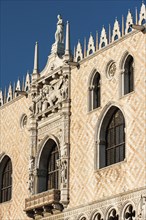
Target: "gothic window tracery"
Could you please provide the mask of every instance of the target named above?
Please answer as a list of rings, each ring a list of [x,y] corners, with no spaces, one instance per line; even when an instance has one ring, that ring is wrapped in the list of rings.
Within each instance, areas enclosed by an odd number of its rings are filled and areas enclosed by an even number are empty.
[[[53,139],[48,139],[48,140],[45,144],[41,153],[39,165],[38,174],[38,193],[46,191],[53,189],[58,189],[60,188],[59,173],[59,168],[57,164],[57,163],[59,159],[59,154],[58,147],[56,143]]]
[[[99,168],[105,167],[119,162],[123,161],[125,157],[125,121],[122,113],[119,108],[112,106],[106,114],[103,120],[101,127],[100,133],[99,150]]]
[[[122,114],[120,110],[116,110],[113,114],[106,129],[106,164],[107,166],[112,164],[115,163],[122,161],[124,157],[124,148],[125,144],[124,137],[124,119]]]
[[[124,215],[124,219],[127,220],[134,220],[135,218],[135,211],[132,205],[130,205],[132,204],[128,205],[125,211]]]
[[[93,218],[93,220],[103,220],[103,218],[102,218],[100,213],[96,213]]]
[[[4,159],[4,164],[0,165],[3,167],[1,171],[0,182],[1,180],[0,187],[0,201],[1,203],[11,200],[12,190],[12,165],[11,160],[10,158],[6,156]]]
[[[119,215],[117,213],[116,209],[112,209],[109,214],[108,216],[108,220],[119,220]]]

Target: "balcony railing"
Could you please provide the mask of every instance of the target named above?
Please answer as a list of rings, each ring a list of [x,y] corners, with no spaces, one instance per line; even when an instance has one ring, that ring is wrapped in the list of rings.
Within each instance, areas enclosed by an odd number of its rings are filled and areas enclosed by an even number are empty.
[[[36,217],[34,216],[45,216],[47,214],[53,214],[55,212],[60,212],[64,209],[63,208],[62,204],[60,204],[60,190],[59,190],[51,189],[53,190],[46,191],[32,196],[26,199],[25,200],[25,210],[24,210],[29,217],[34,218]]]

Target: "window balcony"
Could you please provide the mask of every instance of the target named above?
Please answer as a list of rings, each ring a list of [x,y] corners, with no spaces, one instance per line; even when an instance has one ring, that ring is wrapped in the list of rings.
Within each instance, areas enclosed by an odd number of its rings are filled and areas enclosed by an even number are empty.
[[[47,216],[50,214],[61,212],[63,210],[63,206],[62,205],[59,201],[60,201],[60,190],[57,190],[53,189],[37,194],[33,195],[30,197],[25,199],[25,210],[24,210],[28,216],[35,219],[39,219],[39,218]]]

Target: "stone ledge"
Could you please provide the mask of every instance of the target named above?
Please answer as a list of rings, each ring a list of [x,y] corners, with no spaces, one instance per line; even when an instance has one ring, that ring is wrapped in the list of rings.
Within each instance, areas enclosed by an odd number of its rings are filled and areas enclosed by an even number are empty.
[[[53,214],[59,212],[60,212],[63,210],[63,206],[60,202],[60,190],[57,190],[53,189],[48,191],[47,191],[37,194],[25,199],[25,210],[24,210],[29,217],[35,219],[39,219],[39,217],[44,216],[48,213],[49,214]]]

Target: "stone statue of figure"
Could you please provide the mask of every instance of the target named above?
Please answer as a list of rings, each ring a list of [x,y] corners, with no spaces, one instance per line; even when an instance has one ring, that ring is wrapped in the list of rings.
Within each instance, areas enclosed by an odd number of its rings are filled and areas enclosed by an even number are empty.
[[[58,42],[63,43],[64,38],[63,33],[63,26],[64,26],[62,17],[60,16],[62,15],[59,15],[57,16],[58,20],[57,25],[57,29],[55,35],[55,42]]]

